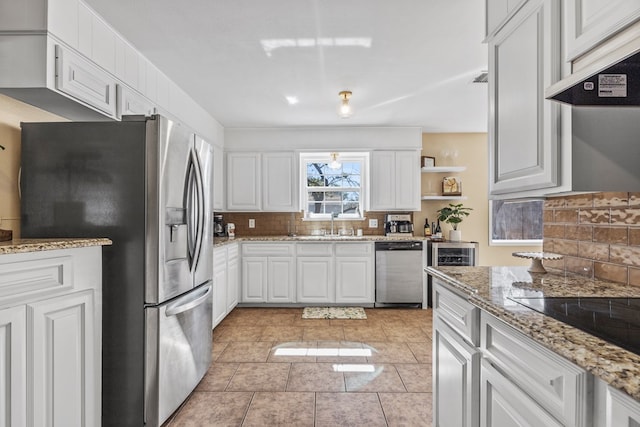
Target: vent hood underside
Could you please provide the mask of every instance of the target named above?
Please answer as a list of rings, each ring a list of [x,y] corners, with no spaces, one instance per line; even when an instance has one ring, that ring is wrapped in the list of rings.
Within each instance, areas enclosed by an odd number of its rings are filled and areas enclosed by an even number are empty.
[[[545,89],[545,98],[579,106],[640,106],[640,38],[635,38],[627,43],[609,51],[593,60],[583,68]]]

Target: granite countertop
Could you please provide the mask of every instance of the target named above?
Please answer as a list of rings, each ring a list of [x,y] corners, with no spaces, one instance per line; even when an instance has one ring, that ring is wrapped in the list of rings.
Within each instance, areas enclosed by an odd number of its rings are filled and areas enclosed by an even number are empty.
[[[276,235],[272,236],[237,236],[231,239],[224,237],[214,237],[214,246],[221,246],[235,242],[279,242],[283,241],[292,242],[349,242],[372,241],[419,241],[428,240],[428,237],[420,236],[397,236],[389,237],[382,235],[348,236],[319,236],[301,235],[295,236]]]
[[[44,239],[15,239],[11,241],[0,242],[0,254],[8,254],[23,253],[43,251],[84,247],[111,245],[112,241],[106,238],[48,238]]]
[[[492,314],[551,350],[576,364],[612,386],[640,401],[640,356],[555,319],[518,304],[507,298],[531,295],[551,297],[640,297],[640,289],[620,284],[593,279],[571,274],[548,274],[529,273],[526,267],[428,267],[425,271],[449,284],[460,292],[468,296],[469,302]]]

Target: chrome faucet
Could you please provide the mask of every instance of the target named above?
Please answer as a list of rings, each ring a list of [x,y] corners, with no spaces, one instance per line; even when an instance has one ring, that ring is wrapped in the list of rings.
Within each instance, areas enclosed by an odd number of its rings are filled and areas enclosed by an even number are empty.
[[[331,213],[331,231],[330,235],[333,236],[334,236],[334,218],[337,217],[337,213]]]

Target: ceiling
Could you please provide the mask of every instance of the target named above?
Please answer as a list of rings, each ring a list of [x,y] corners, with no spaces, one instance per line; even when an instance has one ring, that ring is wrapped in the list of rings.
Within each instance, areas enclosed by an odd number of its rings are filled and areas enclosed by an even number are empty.
[[[487,127],[487,85],[471,81],[487,68],[487,47],[483,44],[484,2],[476,0],[193,0],[185,2],[170,0],[84,0],[152,62],[183,89],[225,127],[352,126],[421,126],[424,132],[485,132]],[[353,117],[346,119],[337,116],[340,90],[352,90]],[[290,105],[286,97],[296,97],[298,104]]]

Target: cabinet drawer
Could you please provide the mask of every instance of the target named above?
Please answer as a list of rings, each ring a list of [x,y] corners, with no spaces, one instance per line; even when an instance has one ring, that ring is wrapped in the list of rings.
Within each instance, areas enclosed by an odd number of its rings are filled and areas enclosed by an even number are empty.
[[[434,313],[444,320],[470,343],[476,347],[479,342],[478,324],[479,314],[479,308],[475,307],[462,297],[449,290],[440,282],[434,279],[434,288],[433,307]]]
[[[296,254],[299,256],[333,256],[333,243],[297,243],[296,248]]]
[[[335,243],[335,252],[336,256],[356,256],[371,255],[373,252],[373,242],[369,242],[365,243]]]
[[[293,244],[287,243],[244,243],[242,246],[242,256],[292,256],[294,251],[293,248]]]
[[[587,426],[587,397],[590,385],[587,372],[542,346],[488,313],[481,312],[481,347],[485,355],[497,369],[528,394],[546,410],[565,425]]]

